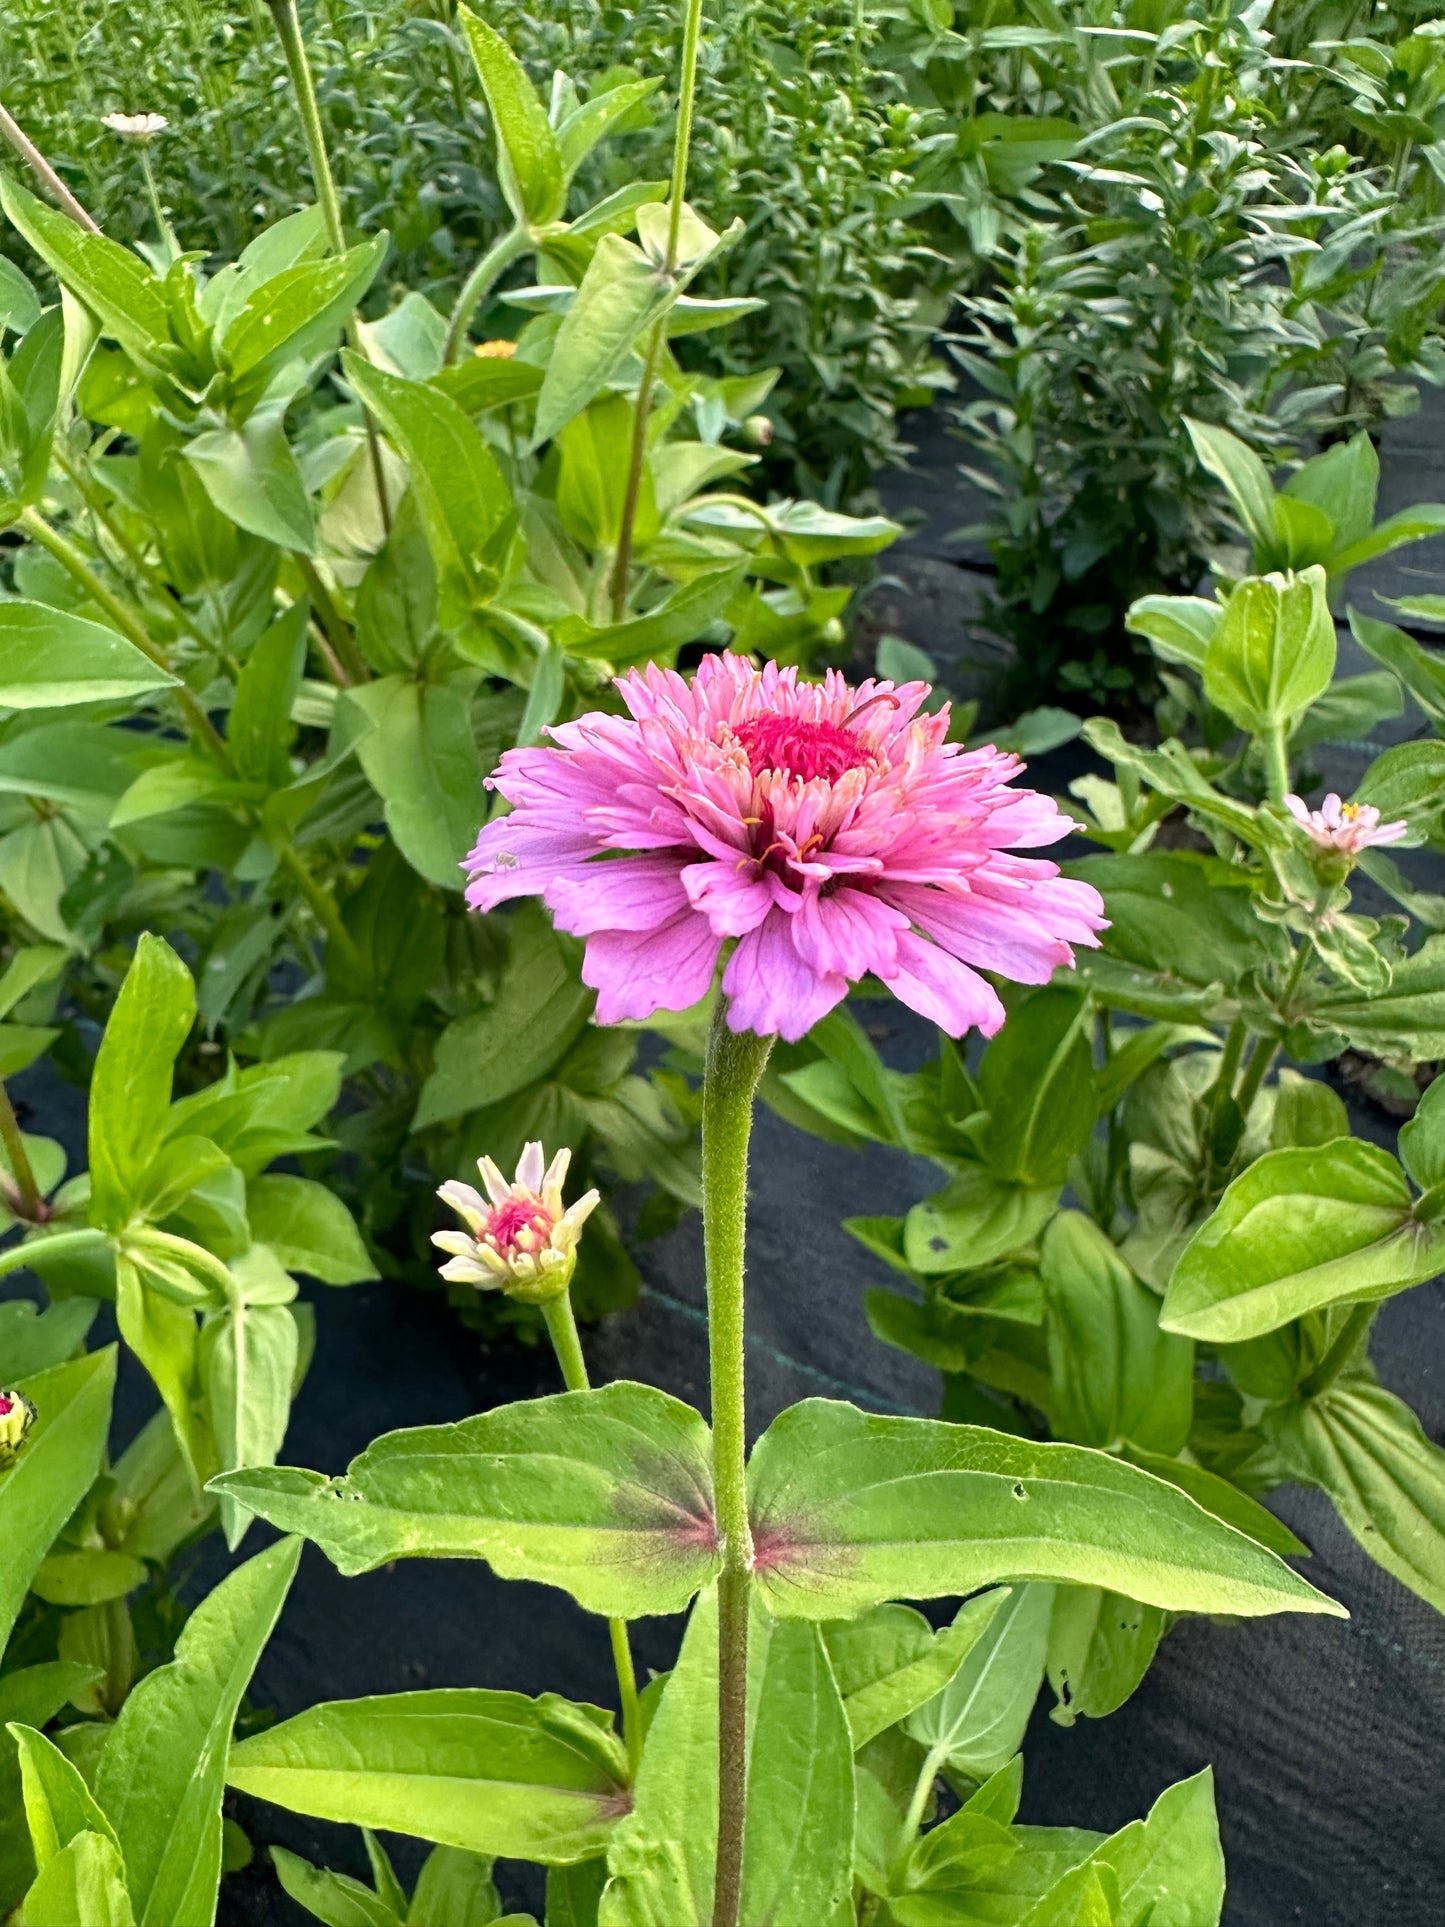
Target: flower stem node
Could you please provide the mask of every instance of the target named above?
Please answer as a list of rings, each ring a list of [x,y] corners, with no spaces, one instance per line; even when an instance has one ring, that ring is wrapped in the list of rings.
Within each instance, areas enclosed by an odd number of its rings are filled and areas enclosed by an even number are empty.
[[[433,1243],[451,1256],[441,1268],[443,1278],[487,1290],[500,1290],[522,1303],[541,1304],[564,1295],[572,1278],[582,1226],[600,1200],[595,1188],[564,1208],[562,1193],[572,1151],[562,1148],[544,1169],[543,1146],[535,1141],[526,1145],[511,1183],[489,1156],[481,1159],[478,1166],[487,1197],[468,1184],[448,1180],[437,1193],[462,1218],[467,1230],[434,1232]]]
[[[0,1472],[8,1470],[18,1456],[36,1416],[35,1409],[23,1395],[15,1391],[0,1390]]]

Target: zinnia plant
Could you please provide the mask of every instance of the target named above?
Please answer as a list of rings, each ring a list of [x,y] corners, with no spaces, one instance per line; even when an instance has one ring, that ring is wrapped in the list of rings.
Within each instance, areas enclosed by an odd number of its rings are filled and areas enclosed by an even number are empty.
[[[944,1852],[947,1824],[921,1837],[941,1771],[975,1784],[994,1766],[960,1742],[948,1691],[1020,1615],[1047,1611],[1052,1584],[1096,1586],[1164,1612],[1338,1611],[1268,1549],[1169,1482],[1100,1451],[810,1399],[778,1415],[748,1456],[745,1419],[744,1276],[747,1162],[754,1094],[775,1035],[798,1037],[868,972],[954,1031],[998,1028],[1004,1009],[980,969],[1039,983],[1102,925],[1096,892],[1007,847],[1054,841],[1069,825],[1049,800],[1011,786],[1013,759],[947,743],[948,716],[924,713],[925,686],[803,684],[791,673],[729,657],[707,659],[692,681],[651,667],[621,681],[629,718],[593,714],[553,731],[552,745],[508,753],[494,780],[514,812],[487,825],[469,862],[475,904],[538,893],[565,927],[585,937],[602,1022],[715,999],[703,1088],[703,1165],[712,1420],[641,1382],[590,1388],[566,1289],[577,1229],[593,1199],[563,1206],[565,1161],[529,1144],[513,1184],[484,1160],[487,1199],[464,1185],[442,1187],[468,1227],[437,1239],[475,1283],[541,1302],[568,1390],[447,1426],[395,1433],[375,1443],[341,1480],[287,1468],[240,1470],[216,1482],[231,1501],[318,1542],[345,1573],[408,1556],[484,1557],[501,1575],[554,1583],[610,1622],[622,1715],[500,1692],[426,1692],[317,1708],[233,1749],[231,1783],[309,1813],[413,1833],[473,1852],[535,1858],[556,1869],[559,1916],[577,1862],[600,1927],[784,1927],[913,1916],[891,1909],[924,1888],[962,1906],[982,1863]],[[961,1829],[981,1829],[1031,1921],[1119,1883],[1112,1840],[1078,1864],[1032,1867],[1008,1824],[1017,1803],[1017,1764]],[[691,1606],[691,1626],[644,1729],[626,1622]],[[1181,1804],[1200,1919],[1216,1919],[1223,1881],[1208,1791],[1195,1782],[1164,1797]],[[1128,1849],[1131,1902],[1149,1906],[1177,1876],[1160,1853],[1160,1838]],[[893,1800],[860,1754],[895,1728],[913,1777]],[[943,1634],[888,1601],[976,1592]]]

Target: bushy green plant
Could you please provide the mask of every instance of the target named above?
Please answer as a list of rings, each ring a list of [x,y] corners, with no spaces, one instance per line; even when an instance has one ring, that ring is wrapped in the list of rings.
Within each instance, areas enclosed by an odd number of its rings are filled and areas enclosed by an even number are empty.
[[[1332,734],[1358,737],[1402,706],[1393,673],[1337,680],[1324,566],[1245,577],[1217,599],[1150,597],[1130,617],[1166,663],[1181,714],[1206,724],[1200,746],[1137,747],[1104,720],[1084,732],[1116,771],[1074,783],[1089,835],[1108,850],[1069,867],[1102,890],[1112,926],[1075,976],[1017,998],[1001,1033],[971,1065],[945,1040],[940,1058],[915,1075],[885,1070],[857,1025],[832,1021],[776,1065],[773,1099],[787,1117],[848,1144],[878,1139],[935,1159],[946,1184],[902,1219],[851,1220],[850,1229],[908,1283],[867,1296],[874,1331],[943,1371],[945,1414],[1092,1445],[1156,1472],[1268,1539],[1254,1502],[1289,1479],[1322,1488],[1364,1550],[1425,1599],[1445,1611],[1445,1457],[1371,1368],[1368,1333],[1380,1302],[1437,1274],[1445,1258],[1436,1227],[1445,1087],[1431,1086],[1395,1157],[1351,1135],[1343,1103],[1327,1083],[1298,1071],[1349,1049],[1404,1066],[1445,1053],[1445,959],[1438,923],[1381,846],[1438,839],[1445,773],[1438,743],[1408,741],[1377,756],[1352,802],[1309,817],[1293,788],[1309,789],[1309,753]],[[1170,1619],[1064,1594],[1040,1637],[1064,1722],[1111,1711],[1138,1686]],[[1359,621],[1360,639],[1439,711],[1440,668],[1398,631]],[[1358,865],[1423,914],[1424,940],[1407,948],[1408,917],[1365,917],[1351,905],[1350,875]],[[1367,443],[1332,451],[1299,498],[1259,497],[1334,506],[1332,482],[1370,522],[1363,491],[1344,485]]]

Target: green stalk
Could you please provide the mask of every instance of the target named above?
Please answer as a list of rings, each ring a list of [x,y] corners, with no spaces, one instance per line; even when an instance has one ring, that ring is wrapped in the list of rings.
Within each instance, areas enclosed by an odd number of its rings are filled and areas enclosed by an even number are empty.
[[[624,1735],[631,1779],[635,1782],[641,1760],[643,1733],[635,1670],[630,1647],[628,1621],[614,1617],[608,1623],[622,1713]],[[568,1291],[559,1296],[543,1303],[541,1309],[563,1378],[568,1391],[590,1390],[590,1380]]]
[[[1378,1306],[1374,1303],[1362,1303],[1352,1308],[1335,1339],[1314,1369],[1300,1384],[1299,1393],[1304,1398],[1315,1397],[1333,1383],[1352,1356],[1361,1337],[1368,1330]]]
[[[15,1112],[2,1078],[0,1078],[0,1135],[10,1166],[18,1206],[17,1215],[32,1223],[39,1221],[42,1215],[42,1194],[38,1186]]]
[[[451,365],[460,359],[475,313],[503,272],[534,244],[529,228],[519,223],[492,246],[476,264],[458,294],[449,322],[443,357],[444,365]]]
[[[0,1277],[28,1267],[35,1256],[42,1249],[51,1256],[77,1253],[104,1245],[107,1241],[105,1233],[90,1227],[55,1233],[11,1246],[0,1252]]]
[[[90,232],[100,232],[99,226],[5,108],[0,104],[0,134],[26,163],[68,216],[81,228]]]
[[[143,144],[140,148],[140,161],[147,193],[161,243],[171,260],[176,259],[182,251],[174,231],[164,212],[149,155],[148,146]]]
[[[895,1863],[900,1868],[919,1832],[935,1780],[947,1759],[947,1747],[936,1746],[927,1753],[921,1766],[902,1828]]]
[[[1236,1101],[1247,1124],[1253,1103],[1276,1056],[1277,1046],[1265,1037],[1258,1037],[1255,1043],[1236,1096]]]
[[[723,1565],[718,1584],[719,1632],[719,1793],[717,1855],[712,1927],[738,1927],[746,1806],[747,1657],[752,1551],[746,1492],[744,1304],[747,1163],[754,1097],[773,1039],[728,1029],[725,999],[719,998],[708,1043],[702,1118],[702,1176],[716,1519]]]
[[[1271,726],[1264,732],[1263,741],[1266,759],[1268,791],[1270,800],[1281,805],[1290,786],[1285,724],[1279,723]]]
[[[613,622],[621,620],[628,594],[633,535],[645,462],[647,425],[656,370],[666,339],[666,317],[653,328],[635,402],[627,485],[612,582]],[[693,120],[702,24],[702,0],[686,0],[681,80],[670,189],[669,228],[664,274],[669,279],[676,273]]]
[[[313,79],[295,0],[269,0],[298,106],[316,192],[331,249],[338,256],[346,252],[340,200],[330,162]],[[369,454],[384,533],[390,535],[391,516],[378,433],[370,412],[363,407]],[[358,353],[366,353],[354,313],[348,321],[346,332],[349,343]]]

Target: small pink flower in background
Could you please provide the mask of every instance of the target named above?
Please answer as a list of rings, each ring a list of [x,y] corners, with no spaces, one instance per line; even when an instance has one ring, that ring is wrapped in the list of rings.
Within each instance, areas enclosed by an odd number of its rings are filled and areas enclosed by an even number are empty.
[[[36,1416],[35,1409],[19,1392],[0,1390],[0,1471],[6,1470],[18,1455]]]
[[[469,1185],[451,1180],[439,1187],[438,1196],[459,1214],[468,1230],[434,1232],[432,1243],[452,1255],[440,1271],[443,1278],[485,1289],[500,1289],[529,1303],[560,1296],[571,1280],[582,1226],[599,1201],[599,1192],[591,1189],[569,1207],[563,1206],[562,1191],[571,1157],[570,1149],[561,1149],[545,1169],[542,1143],[526,1144],[511,1184],[489,1156],[477,1165],[489,1198]]]
[[[1368,847],[1393,844],[1408,835],[1409,824],[1403,820],[1381,824],[1379,809],[1373,806],[1343,803],[1337,793],[1330,792],[1318,811],[1310,811],[1299,796],[1290,793],[1284,799],[1286,808],[1320,849],[1356,856]]]
[[[799,1039],[871,971],[905,1003],[956,1036],[974,1025],[992,1036],[1005,1010],[979,968],[1025,983],[1044,983],[1104,926],[1103,901],[1090,885],[1061,877],[1054,862],[1012,855],[1011,848],[1053,844],[1074,826],[1046,795],[1010,787],[1022,765],[992,748],[969,751],[947,742],[948,712],[920,713],[929,686],[868,680],[854,690],[833,670],[820,684],[798,683],[796,670],[727,655],[705,657],[692,681],[652,665],[618,680],[629,717],[593,713],[550,731],[555,746],[509,750],[490,782],[514,807],[486,826],[467,860],[469,904],[482,911],[516,895],[540,894],[559,928],[588,940],[582,979],[598,992],[597,1021],[607,1024],[690,1007],[708,992],[724,941],[737,940],[722,977],[732,1028]]]

